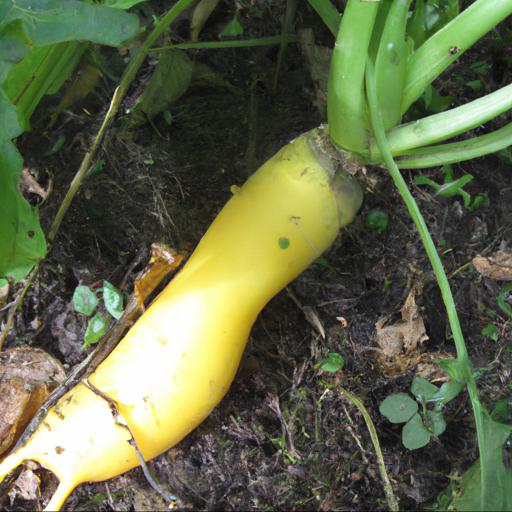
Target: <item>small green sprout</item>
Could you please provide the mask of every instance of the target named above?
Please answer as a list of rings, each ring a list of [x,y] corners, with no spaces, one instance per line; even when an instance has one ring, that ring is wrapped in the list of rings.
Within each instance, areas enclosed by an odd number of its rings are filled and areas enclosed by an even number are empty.
[[[457,396],[463,388],[463,384],[455,380],[448,381],[439,388],[422,377],[415,377],[409,390],[415,397],[415,401],[407,393],[399,393],[388,396],[381,404],[379,410],[391,423],[405,423],[402,432],[402,442],[405,447],[410,450],[418,449],[427,445],[432,437],[441,435],[446,430],[446,424],[442,412],[444,405]]]
[[[481,332],[481,334],[493,340],[493,341],[497,341],[499,336],[498,330],[495,324],[491,322],[489,322],[489,323],[485,325]]]
[[[98,342],[106,332],[109,326],[112,317],[117,320],[121,318],[124,308],[124,302],[123,295],[112,284],[105,280],[102,288],[96,291],[103,294],[103,304],[108,313],[98,312],[91,317],[96,310],[99,304],[99,300],[96,293],[87,286],[80,284],[75,290],[72,299],[72,303],[74,310],[90,318],[84,336],[84,342],[81,348],[85,349],[89,346]]]
[[[232,19],[226,26],[219,34],[220,37],[232,37],[239,36],[243,34],[244,30],[238,20],[236,14]]]
[[[461,197],[465,207],[472,211],[481,205],[489,205],[490,203],[487,193],[479,194],[472,200],[471,195],[462,188],[474,179],[472,175],[467,173],[462,177],[455,179],[454,176],[452,166],[447,164],[443,167],[445,175],[444,177],[443,184],[438,184],[426,176],[420,175],[415,177],[414,182],[417,185],[425,185],[433,188],[438,196],[449,198],[457,195]]]
[[[322,371],[327,372],[335,372],[343,368],[345,364],[343,357],[339,353],[335,352],[330,352],[324,357],[320,363],[319,367]]]
[[[370,209],[365,218],[365,226],[369,229],[374,230],[380,233],[387,229],[389,222],[389,215],[384,211],[378,208]]]

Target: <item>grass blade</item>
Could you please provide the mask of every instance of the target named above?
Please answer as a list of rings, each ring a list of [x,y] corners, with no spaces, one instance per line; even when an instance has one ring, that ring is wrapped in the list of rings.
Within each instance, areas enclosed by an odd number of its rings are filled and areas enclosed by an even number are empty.
[[[341,15],[333,4],[328,0],[307,0],[310,5],[320,17],[324,23],[336,38],[341,20]]]

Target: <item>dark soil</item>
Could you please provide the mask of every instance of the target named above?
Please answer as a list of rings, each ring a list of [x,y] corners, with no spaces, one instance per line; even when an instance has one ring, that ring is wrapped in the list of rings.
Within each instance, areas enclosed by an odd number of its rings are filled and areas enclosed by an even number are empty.
[[[314,264],[288,288],[302,306],[312,308],[326,333],[323,337],[285,290],[273,299],[261,314],[254,327],[237,376],[227,396],[203,424],[178,445],[148,464],[158,480],[170,488],[185,510],[382,510],[387,508],[373,445],[360,412],[340,392],[341,385],[363,400],[378,432],[386,464],[402,509],[425,509],[450,482],[450,477],[466,469],[478,456],[471,406],[464,392],[446,406],[447,430],[421,450],[409,451],[401,443],[401,425],[393,425],[379,413],[379,405],[390,393],[407,392],[418,366],[406,357],[400,365],[385,365],[376,350],[375,325],[380,318],[396,319],[412,287],[418,290],[416,298],[429,338],[420,349],[426,354],[455,355],[439,289],[415,228],[385,169],[367,168],[365,203],[355,222],[346,229],[325,256],[328,265]],[[230,194],[230,185],[242,184],[251,171],[297,135],[323,122],[315,103],[314,87],[298,46],[288,47],[276,95],[270,90],[277,57],[277,48],[202,51],[192,54],[243,91],[239,96],[220,86],[195,86],[172,108],[173,120],[169,126],[162,118],[138,128],[129,142],[119,137],[118,124],[109,133],[99,157],[105,161],[105,170],[88,179],[75,199],[35,285],[29,291],[9,344],[30,343],[55,355],[70,368],[85,356],[80,347],[86,321],[69,307],[72,293],[79,282],[96,286],[105,278],[118,287],[129,269],[128,290],[154,242],[164,242],[179,249],[193,248]],[[488,254],[512,244],[512,167],[495,155],[454,166],[456,177],[467,171],[476,178],[466,189],[472,194],[487,192],[491,204],[469,211],[458,198],[439,198],[429,189],[411,184],[418,171],[404,171],[439,249],[451,284],[473,366],[486,369],[479,381],[482,400],[490,408],[498,399],[511,396],[512,327],[495,302],[502,283],[483,278],[468,264],[476,254]],[[86,149],[102,118],[113,87],[105,79],[96,95],[70,113],[64,112],[48,139],[42,136],[45,119],[36,117],[33,132],[24,135],[19,145],[29,167],[53,179],[53,193],[41,209],[43,228],[48,228]],[[68,510],[165,510],[165,504],[150,486],[139,468],[108,482],[80,486],[65,505]],[[459,96],[455,104],[479,95],[463,88],[466,97],[460,97],[460,77],[471,76],[470,64],[483,58],[500,69],[483,77],[485,90],[492,90],[510,81],[511,64],[490,53],[491,43],[487,38],[438,83],[441,93]],[[279,33],[284,1],[274,1],[257,16],[240,20],[248,29],[247,37]],[[303,6],[299,8],[299,24],[314,27],[317,43],[333,44],[319,20]],[[364,220],[368,211],[377,207],[389,213],[389,227],[381,233],[367,229]],[[321,372],[318,364],[329,351],[342,354],[346,367],[335,373]],[[231,14],[222,2],[203,38],[212,39]],[[66,136],[65,148],[50,157],[44,154],[61,133]],[[493,321],[499,333],[497,342],[481,334],[482,328]],[[439,168],[422,172],[441,184],[443,173]],[[15,501],[10,510],[31,509],[35,504]],[[146,78],[155,62],[150,60],[139,75]],[[278,399],[281,415],[271,406]],[[132,265],[142,253],[142,264]]]

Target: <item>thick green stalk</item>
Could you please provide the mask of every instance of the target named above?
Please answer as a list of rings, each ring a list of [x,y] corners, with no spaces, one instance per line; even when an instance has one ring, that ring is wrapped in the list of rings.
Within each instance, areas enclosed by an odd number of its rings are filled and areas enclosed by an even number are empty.
[[[328,90],[328,110],[329,132],[332,139],[337,146],[355,153],[363,155],[367,153],[367,121],[366,103],[364,91],[364,75],[368,50],[379,3],[359,0],[349,0],[343,15],[333,52],[330,70]]]
[[[457,353],[457,358],[462,376],[466,384],[474,414],[481,460],[486,460],[485,437],[482,406],[479,400],[477,388],[459,320],[455,304],[448,280],[441,260],[424,219],[413,196],[412,195],[393,158],[390,145],[387,140],[378,102],[377,89],[373,69],[373,64],[369,60],[367,70],[367,92],[372,126],[375,137],[384,161],[397,188],[405,203],[422,239],[426,251],[435,274],[447,313]],[[487,497],[490,490],[488,486],[486,464],[481,464],[481,508],[484,509],[484,504],[490,502]]]
[[[417,100],[428,86],[455,60],[467,49],[504,19],[512,13],[512,0],[477,0],[450,22],[432,36],[416,50],[409,60],[406,72],[406,84],[402,100],[401,113],[405,113],[413,102]]]
[[[386,18],[378,49],[375,65],[376,80],[379,85],[378,89],[379,103],[382,107],[382,112],[385,129],[391,128],[400,122],[401,114],[400,110],[403,90],[405,82],[405,75],[410,45],[406,41],[405,32],[408,12],[411,0],[395,0],[391,5],[389,12]]]
[[[415,149],[405,152],[396,162],[399,168],[411,169],[415,169],[431,167],[454,163],[480,157],[490,153],[494,153],[511,145],[512,141],[512,122],[505,126],[490,133],[454,143],[444,144]]]
[[[492,119],[502,113],[512,108],[512,83],[496,91],[464,105],[399,126],[388,132],[387,137],[393,155],[398,156],[411,149],[428,145],[451,138],[478,126]],[[374,141],[371,147],[372,160],[378,157],[378,148]]]

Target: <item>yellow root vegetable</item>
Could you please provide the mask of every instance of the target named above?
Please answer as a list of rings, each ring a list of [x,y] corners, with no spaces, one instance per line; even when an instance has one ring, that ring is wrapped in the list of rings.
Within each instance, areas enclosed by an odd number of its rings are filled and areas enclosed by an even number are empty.
[[[26,444],[7,456],[0,464],[0,480],[25,460],[35,460],[54,473],[61,481],[46,510],[58,510],[74,488],[80,483],[108,479],[140,465],[129,432],[115,421],[109,403],[101,394],[113,401],[127,424],[145,460],[155,457],[177,443],[204,420],[226,393],[235,375],[252,325],[265,304],[327,249],[337,237],[340,228],[351,221],[361,204],[362,194],[357,182],[343,170],[334,171],[332,161],[314,148],[318,130],[301,135],[263,165],[242,187],[233,189],[233,196],[218,215],[183,268],[139,319],[109,356],[91,375],[62,397],[48,413]]]

